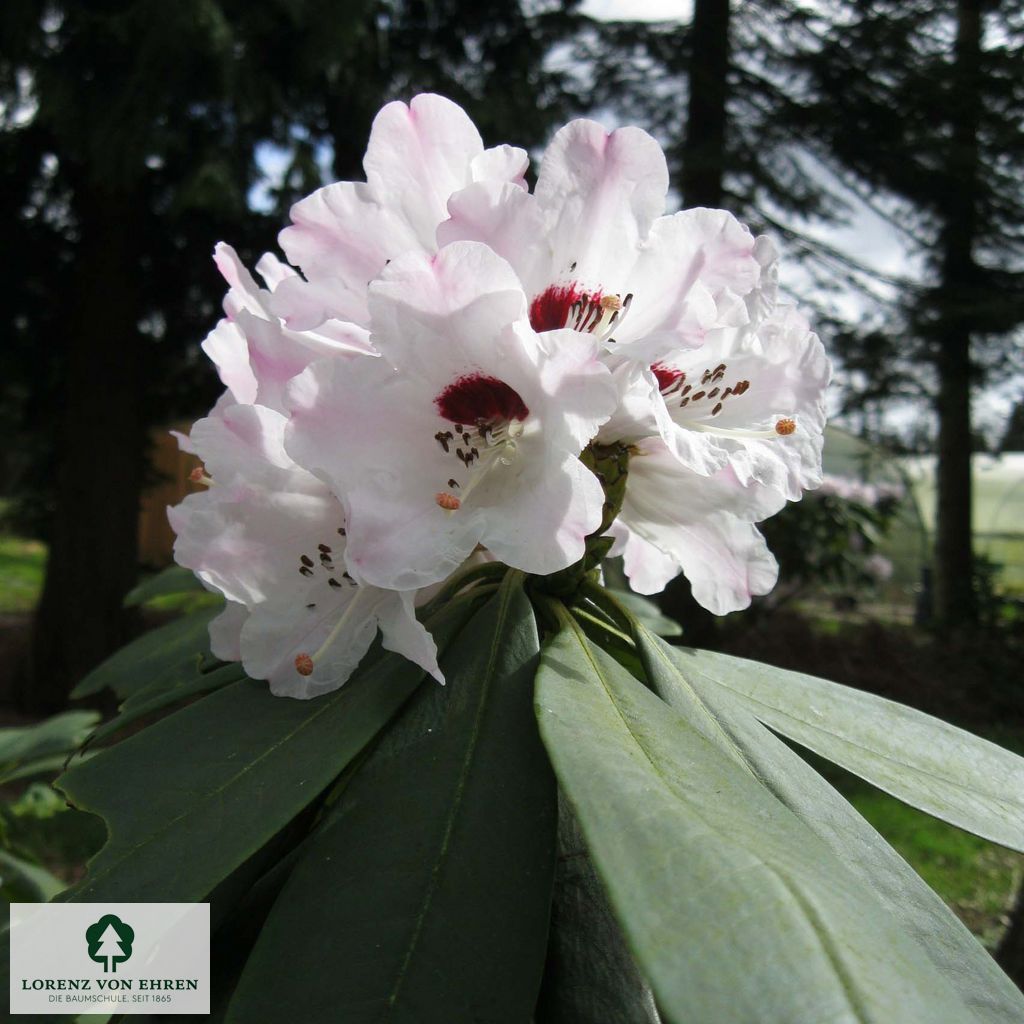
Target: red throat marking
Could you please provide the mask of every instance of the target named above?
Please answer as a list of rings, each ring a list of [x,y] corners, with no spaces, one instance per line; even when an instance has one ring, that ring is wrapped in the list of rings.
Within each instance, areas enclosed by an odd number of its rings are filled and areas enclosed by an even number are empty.
[[[650,368],[656,379],[659,386],[659,390],[664,391],[678,382],[685,381],[685,373],[675,368],[667,366],[661,363],[654,363]]]
[[[589,295],[573,285],[565,286],[556,286],[552,285],[532,300],[529,312],[529,319],[532,327],[537,333],[564,328],[567,324],[572,307],[582,301],[599,302],[601,294]]]
[[[479,374],[472,374],[461,377],[447,387],[434,401],[442,418],[456,424],[498,423],[524,420],[529,414],[529,410],[517,392],[508,385],[496,378]]]

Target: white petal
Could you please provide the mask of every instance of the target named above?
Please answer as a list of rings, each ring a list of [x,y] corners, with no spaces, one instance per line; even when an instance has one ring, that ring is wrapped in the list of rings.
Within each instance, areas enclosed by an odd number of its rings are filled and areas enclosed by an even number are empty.
[[[241,631],[249,614],[248,609],[243,604],[227,601],[224,610],[209,624],[209,632],[212,654],[222,661],[241,661],[240,645]]]
[[[439,682],[443,684],[445,680],[438,664],[436,643],[430,633],[416,618],[415,607],[418,602],[418,595],[413,591],[395,592],[383,591],[376,612],[380,625],[383,646],[401,655],[423,668]]]
[[[730,321],[737,309],[745,311],[740,297],[750,291],[758,281],[760,269],[754,254],[755,240],[749,231],[726,211],[696,209],[657,219],[624,287],[634,295],[630,309],[615,337],[625,351],[652,364],[668,349],[700,346],[707,331]],[[631,342],[645,342],[645,354],[630,353]],[[651,345],[657,340],[661,351]]]
[[[642,593],[657,593],[681,570],[691,582],[696,600],[719,615],[748,605],[752,594],[766,593],[774,585],[778,567],[752,522],[775,513],[786,502],[775,490],[744,486],[730,468],[706,478],[679,464],[665,444],[651,438],[640,445],[640,453],[631,457],[625,502],[612,534],[616,537],[615,553],[622,553],[632,587]]]
[[[534,196],[514,184],[496,181],[480,181],[452,195],[448,204],[449,218],[440,224],[437,233],[438,246],[443,246],[456,241],[476,241],[484,243],[514,268],[525,288],[530,288],[536,280],[538,288],[545,285],[550,266],[545,217]]]
[[[222,319],[201,344],[202,349],[215,365],[222,382],[237,402],[249,404],[256,400],[257,382],[249,362],[248,346],[244,335],[236,323],[227,319]]]
[[[402,213],[381,201],[366,183],[339,182],[323,187],[294,205],[291,210],[292,225],[282,231],[278,239],[290,262],[301,268],[306,279],[295,277],[282,281],[274,291],[271,308],[291,329],[309,330],[332,318],[367,326],[366,285],[377,276],[388,260],[409,249],[420,249],[433,245],[433,231],[425,243]]]
[[[375,118],[364,163],[368,182],[378,198],[401,213],[425,250],[432,247],[437,226],[446,216],[446,204],[452,193],[466,186],[472,179],[471,165],[483,152],[483,144],[473,123],[462,109],[446,98],[431,94],[420,94],[407,106],[400,101],[387,104]]]
[[[540,481],[533,486],[513,490],[502,504],[491,511],[480,539],[499,561],[532,574],[545,575],[561,570],[578,561],[584,554],[586,537],[597,529],[601,523],[604,493],[596,477],[577,458],[569,456],[547,468]]]
[[[594,121],[575,120],[558,131],[544,155],[535,194],[549,218],[549,242],[551,250],[551,279],[539,287],[556,282],[575,262],[574,278],[587,287],[602,287],[608,291],[619,291],[625,275],[636,259],[637,247],[664,208],[668,184],[667,166],[661,148],[651,136],[636,127],[621,128],[609,133]]]
[[[472,159],[470,169],[472,180],[476,182],[487,181],[508,182],[525,191],[526,186],[525,175],[529,166],[529,156],[525,150],[508,145],[500,145],[486,150]]]

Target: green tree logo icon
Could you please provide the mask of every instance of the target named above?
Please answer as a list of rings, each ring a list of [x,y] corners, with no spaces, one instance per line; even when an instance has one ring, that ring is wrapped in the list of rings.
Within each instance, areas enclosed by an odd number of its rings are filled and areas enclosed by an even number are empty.
[[[132,945],[135,935],[133,928],[112,914],[107,914],[86,929],[85,936],[88,946],[88,953],[91,960],[104,964],[104,973],[111,972],[116,973],[117,964],[128,960],[132,954]]]

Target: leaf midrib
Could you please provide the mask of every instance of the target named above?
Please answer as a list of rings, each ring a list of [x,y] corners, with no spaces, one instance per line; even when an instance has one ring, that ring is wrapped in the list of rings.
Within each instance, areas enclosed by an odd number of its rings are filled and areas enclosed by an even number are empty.
[[[499,606],[483,681],[479,689],[480,696],[462,765],[446,822],[442,841],[432,867],[420,911],[416,917],[409,943],[383,1011],[380,1022],[389,1020],[407,976],[440,881],[441,870],[448,853],[451,838],[461,805],[470,768],[477,748],[484,711],[493,680],[496,660],[501,647],[500,642],[512,597],[518,592],[518,587],[506,584],[498,593]]]
[[[151,832],[140,842],[130,847],[119,857],[110,863],[101,871],[91,874],[86,892],[132,857],[164,836],[186,817],[199,817],[199,811],[272,756],[280,747],[289,742],[314,723],[330,710],[347,694],[343,687],[336,697],[329,698],[319,710],[314,712],[297,726],[285,734],[218,787],[205,794],[198,802],[190,804],[179,814]],[[252,681],[245,679],[234,685],[246,685]],[[396,659],[396,655],[388,654],[388,660]]]
[[[817,941],[826,960],[832,967],[848,1007],[858,1020],[870,1024],[872,1017],[863,1013],[863,1000],[853,987],[854,982],[842,968],[840,954],[820,931],[816,916],[809,913],[804,901],[796,897],[789,881],[779,870],[759,857],[756,853],[744,847],[757,863],[779,883],[801,910],[810,927],[810,931]],[[574,622],[574,631],[587,659],[593,668],[609,701],[630,737],[663,785],[676,800],[681,799],[674,785],[657,764],[642,739],[631,728],[600,665],[594,658],[590,647]],[[691,806],[691,812],[703,823],[707,830],[723,839],[729,838],[725,834]]]

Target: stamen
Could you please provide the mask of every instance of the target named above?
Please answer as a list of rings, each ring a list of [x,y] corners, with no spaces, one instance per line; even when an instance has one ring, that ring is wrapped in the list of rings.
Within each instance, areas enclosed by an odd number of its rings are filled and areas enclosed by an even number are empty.
[[[213,484],[212,478],[207,475],[203,466],[199,465],[192,470],[189,475],[189,480],[194,483],[200,484],[205,486],[209,486]]]
[[[348,604],[343,613],[321,646],[314,654],[300,653],[295,657],[295,667],[297,672],[304,677],[312,674],[315,665],[322,657],[339,635],[364,596],[366,591],[360,589]]]
[[[775,432],[782,436],[788,436],[792,434],[796,431],[797,426],[795,421],[789,418],[779,419],[775,426]]]
[[[703,423],[698,420],[686,422],[686,428],[726,438],[749,439],[772,439],[778,436],[776,429],[757,430],[720,427],[715,425]]]
[[[447,511],[454,511],[459,509],[462,503],[458,497],[448,492],[440,492],[435,495],[435,500],[438,506]]]
[[[586,291],[575,283],[564,285],[551,285],[531,301],[529,316],[531,326],[539,333],[564,328],[595,334],[603,340],[615,323],[620,323],[632,300],[632,293],[623,298],[616,294],[604,294],[600,290]]]

